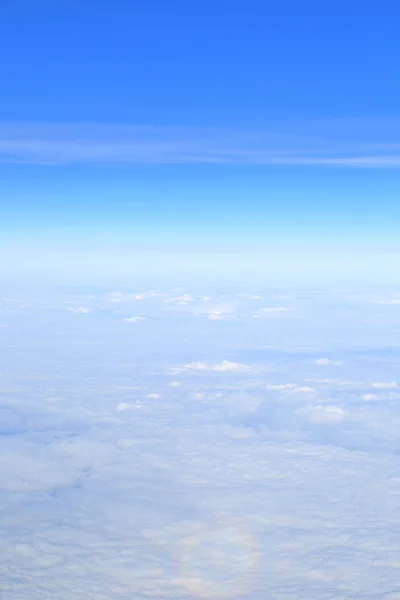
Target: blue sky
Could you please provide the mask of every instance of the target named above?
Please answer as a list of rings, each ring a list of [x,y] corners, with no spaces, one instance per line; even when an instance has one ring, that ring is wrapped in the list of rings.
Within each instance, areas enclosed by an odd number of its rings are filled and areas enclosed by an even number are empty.
[[[396,233],[399,216],[400,119],[398,113],[400,86],[396,75],[398,50],[396,25],[400,10],[393,5],[337,2],[327,5],[315,2],[142,2],[8,1],[2,3],[0,47],[5,60],[0,67],[3,91],[0,97],[0,182],[4,255],[13,255],[16,267],[29,259],[41,263],[44,255],[70,256],[71,269],[78,268],[80,247],[100,259],[99,245],[116,261],[137,252],[204,253],[208,258],[221,250],[254,258],[255,246],[270,258],[285,253],[295,262],[299,247],[308,248],[306,255],[397,253]]]

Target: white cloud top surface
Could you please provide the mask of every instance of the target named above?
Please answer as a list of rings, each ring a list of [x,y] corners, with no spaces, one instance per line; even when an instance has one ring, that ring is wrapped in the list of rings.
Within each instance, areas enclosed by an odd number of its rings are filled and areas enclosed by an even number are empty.
[[[312,600],[396,598],[399,593],[400,402],[399,379],[400,314],[374,301],[377,291],[278,288],[231,290],[205,286],[201,289],[164,290],[128,289],[72,289],[56,293],[4,290],[1,302],[0,435],[0,475],[1,543],[0,596],[10,600],[65,599],[123,600],[137,598],[264,598]],[[286,309],[278,318],[253,319],[267,307],[279,307],[284,295]],[[215,307],[229,307],[229,313],[208,312]],[[229,318],[210,319],[209,314],[229,314]]]

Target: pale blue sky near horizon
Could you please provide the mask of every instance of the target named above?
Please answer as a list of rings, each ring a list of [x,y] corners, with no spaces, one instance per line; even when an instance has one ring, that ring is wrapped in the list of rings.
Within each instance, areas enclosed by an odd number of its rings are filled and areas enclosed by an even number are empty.
[[[299,254],[322,264],[325,252],[345,270],[353,257],[391,256],[394,263],[399,252],[398,236],[400,176],[399,113],[400,84],[396,75],[399,46],[396,29],[398,6],[338,2],[327,6],[314,1],[274,3],[252,2],[109,2],[40,1],[33,4],[22,0],[2,3],[0,49],[7,58],[0,66],[3,91],[0,98],[0,186],[2,217],[2,271],[48,268],[50,273],[68,262],[71,272],[98,262],[97,269],[107,263],[113,272],[122,262],[162,254],[203,256],[203,268],[225,253],[254,263],[255,247],[260,257],[278,263],[282,255],[295,272]]]

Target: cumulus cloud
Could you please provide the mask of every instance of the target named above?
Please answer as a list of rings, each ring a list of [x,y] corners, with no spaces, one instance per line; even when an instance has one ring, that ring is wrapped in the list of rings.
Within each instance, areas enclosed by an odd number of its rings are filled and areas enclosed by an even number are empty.
[[[375,382],[370,385],[374,388],[383,389],[390,389],[397,388],[398,386],[397,382],[393,381],[389,381],[391,382]]]
[[[234,316],[235,307],[231,307],[217,306],[212,308],[207,311],[207,318],[210,320],[220,320],[228,318]]]
[[[105,295],[106,302],[113,303],[130,303],[138,301],[142,301],[151,299],[156,298],[160,296],[160,292],[155,290],[148,290],[148,291],[136,293],[128,292],[123,292],[119,291],[115,292],[110,292]]]
[[[215,312],[213,311],[208,314],[208,319],[211,320],[222,320],[224,315],[224,313],[219,311]]]
[[[338,366],[342,364],[342,362],[337,360],[333,360],[326,358],[320,358],[315,361],[317,365],[326,366],[330,366],[330,365],[334,366]]]
[[[118,411],[124,411],[136,409],[141,407],[141,403],[138,399],[134,404],[126,402],[119,403],[117,407]]]
[[[218,363],[213,363],[199,362],[195,361],[186,364],[181,367],[173,367],[169,369],[169,374],[178,374],[187,371],[205,371],[228,372],[249,372],[253,369],[249,365],[231,361],[223,360]]]
[[[317,390],[309,386],[304,386],[291,383],[284,384],[266,384],[265,389],[284,392],[289,391],[293,393],[301,392],[306,393],[313,393]]]
[[[317,423],[329,423],[341,421],[345,415],[345,411],[340,407],[332,405],[325,406],[323,405],[317,405],[310,410],[310,416],[311,420]]]
[[[140,316],[132,316],[130,317],[126,317],[124,320],[124,321],[134,323],[146,320],[147,318],[148,317]]]
[[[381,398],[375,394],[368,393],[362,395],[362,399],[367,402],[374,401],[382,399]]]
[[[67,311],[79,314],[87,314],[93,311],[91,307],[69,307],[68,306]]]
[[[166,298],[164,299],[164,303],[171,304],[176,304],[181,306],[185,306],[190,303],[196,301],[194,297],[189,294],[184,294],[181,296]]]

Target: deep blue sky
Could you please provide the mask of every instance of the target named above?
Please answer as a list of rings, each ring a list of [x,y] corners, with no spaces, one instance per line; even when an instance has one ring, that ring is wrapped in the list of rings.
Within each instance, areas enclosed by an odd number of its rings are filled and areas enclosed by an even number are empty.
[[[122,1],[34,0],[3,0],[1,12],[2,91],[0,105],[3,120],[54,121],[137,122],[192,125],[266,123],[272,118],[379,117],[398,116],[399,80],[395,75],[398,69],[398,21],[400,10],[395,3],[294,1],[270,2],[249,0],[245,2],[221,1],[184,2],[147,0],[142,2]]]
[[[398,24],[400,9],[395,3],[335,2],[155,2],[51,0],[3,0],[0,10],[1,92],[0,97],[0,184],[5,252],[36,254],[45,242],[47,253],[62,245],[64,254],[95,236],[103,245],[123,239],[135,250],[135,243],[147,248],[203,251],[223,245],[238,250],[270,240],[308,243],[351,244],[354,250],[396,249],[400,183],[399,113],[400,97]]]

